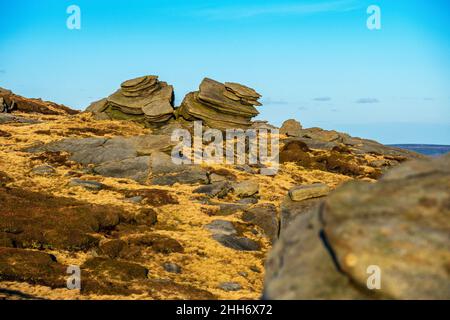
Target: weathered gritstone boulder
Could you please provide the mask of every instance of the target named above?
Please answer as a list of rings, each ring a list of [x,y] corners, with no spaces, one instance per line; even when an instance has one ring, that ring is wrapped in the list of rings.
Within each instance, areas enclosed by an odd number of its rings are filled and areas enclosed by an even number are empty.
[[[107,98],[92,103],[86,110],[93,113],[97,119],[115,119],[132,120],[141,122],[147,125],[156,125],[167,122],[173,115],[173,110],[174,96],[173,87],[165,82],[160,82],[157,76],[149,75],[125,81],[121,84],[121,88]]]
[[[205,78],[200,85],[199,91],[189,93],[184,99],[181,105],[176,111],[177,115],[182,117],[187,120],[201,120],[209,127],[223,130],[231,128],[247,128],[251,126],[251,118],[259,114],[255,107],[261,105],[257,100],[261,97],[255,90],[236,83],[228,83],[223,84],[209,78]]]
[[[281,236],[270,255],[266,267],[265,297],[271,299],[346,299],[350,298],[413,299],[450,299],[450,279],[449,275],[450,255],[450,155],[439,158],[409,162],[393,170],[376,183],[359,182],[353,181],[342,186],[329,195],[321,206],[298,216]],[[375,275],[373,270],[380,270],[380,289],[369,289],[368,283],[373,284],[370,277]]]
[[[284,134],[288,136],[295,137],[297,137],[301,135],[302,126],[301,126],[300,122],[297,121],[293,119],[291,119],[284,121],[281,128],[280,129],[280,134]]]

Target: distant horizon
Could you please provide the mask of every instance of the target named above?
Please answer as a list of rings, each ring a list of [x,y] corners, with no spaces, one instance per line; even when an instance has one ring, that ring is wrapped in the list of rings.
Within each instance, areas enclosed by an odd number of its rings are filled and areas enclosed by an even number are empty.
[[[196,91],[204,76],[223,82],[228,81],[243,83],[261,93],[263,106],[259,107],[260,115],[254,120],[267,120],[278,127],[286,119],[295,118],[305,127],[319,127],[377,141],[384,144],[425,144],[450,145],[450,21],[447,17],[450,5],[446,0],[377,1],[361,0],[269,0],[262,3],[256,0],[238,1],[172,1],[168,3],[150,0],[121,1],[49,0],[44,4],[35,0],[24,0],[19,2],[0,1],[0,10],[4,13],[0,22],[0,86],[26,97],[40,98],[83,110],[92,102],[111,95],[127,79],[152,74],[174,86],[177,107],[188,92]],[[372,31],[367,28],[368,7],[373,4],[379,6],[381,13],[381,29]],[[81,27],[78,31],[67,28],[67,7],[77,5],[81,13]]]

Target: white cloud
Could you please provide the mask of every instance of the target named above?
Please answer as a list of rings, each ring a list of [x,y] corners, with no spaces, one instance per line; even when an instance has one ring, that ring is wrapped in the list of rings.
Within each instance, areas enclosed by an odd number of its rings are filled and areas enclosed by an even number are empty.
[[[375,98],[361,98],[355,101],[357,102],[355,103],[364,104],[379,103],[379,100]]]

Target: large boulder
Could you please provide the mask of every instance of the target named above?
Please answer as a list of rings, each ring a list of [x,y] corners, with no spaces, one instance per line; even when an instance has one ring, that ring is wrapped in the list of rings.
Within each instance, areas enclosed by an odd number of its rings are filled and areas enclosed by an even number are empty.
[[[270,299],[325,299],[370,298],[393,299],[450,299],[450,155],[436,159],[416,160],[394,169],[376,183],[354,181],[347,183],[330,194],[321,205],[298,216],[282,234],[268,258],[264,295]],[[369,286],[375,275],[379,275],[379,289]]]
[[[284,134],[288,136],[295,137],[297,137],[301,135],[302,126],[301,126],[300,122],[299,122],[294,119],[290,119],[283,122],[281,129],[280,127],[280,134]]]
[[[251,118],[259,114],[255,107],[261,104],[257,101],[261,96],[256,91],[241,84],[227,82],[224,84],[208,78],[205,78],[201,83],[198,91],[187,94],[181,105],[177,110],[177,114],[187,120],[201,120],[209,127],[223,130],[231,128],[249,128],[251,125]]]
[[[92,103],[86,110],[94,114],[97,119],[107,119],[132,120],[141,122],[147,125],[156,125],[167,122],[173,115],[173,110],[174,96],[173,87],[165,82],[159,81],[157,76],[150,75],[128,80],[122,83],[120,89],[108,97]]]

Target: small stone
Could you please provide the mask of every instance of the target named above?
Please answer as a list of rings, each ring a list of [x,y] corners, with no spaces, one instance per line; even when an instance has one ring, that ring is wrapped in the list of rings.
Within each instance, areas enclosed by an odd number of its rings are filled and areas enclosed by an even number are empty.
[[[219,288],[225,291],[238,291],[242,289],[242,287],[239,283],[233,282],[224,282],[219,284]]]
[[[261,273],[261,269],[256,266],[252,266],[251,265],[250,270],[256,273]]]
[[[316,184],[300,186],[294,188],[290,190],[289,189],[289,194],[290,198],[294,201],[301,201],[313,198],[316,198],[324,196],[328,194],[331,190],[326,184],[320,183],[316,183]]]
[[[151,226],[157,223],[157,215],[156,211],[151,208],[144,208],[138,214],[137,213],[135,218],[136,222],[140,225],[144,225]]]
[[[260,249],[260,244],[257,242],[248,238],[244,237],[240,237],[233,235],[215,234],[214,236],[213,234],[213,239],[217,241],[226,247],[237,250],[242,251],[256,251]]]
[[[112,240],[108,240],[100,243],[99,247],[102,254],[104,254],[111,258],[115,258],[119,256],[121,251],[127,246],[126,242],[122,240],[116,239]]]
[[[142,202],[143,198],[142,196],[133,196],[135,197],[125,198],[125,201],[137,204]]]
[[[200,187],[195,189],[192,193],[197,193],[204,194],[210,197],[216,197],[222,198],[226,196],[230,190],[231,189],[231,185],[227,182],[225,181],[221,181],[223,182],[216,182],[209,185],[200,186]]]
[[[243,271],[239,271],[238,274],[243,277],[246,278],[248,277],[248,273]]]
[[[227,177],[225,176],[214,173],[212,173],[209,175],[209,179],[210,183],[223,182],[228,181]]]
[[[246,180],[241,182],[233,184],[233,188],[234,192],[237,196],[242,198],[249,197],[250,197],[258,193],[259,189],[259,183],[256,181],[250,180]]]
[[[247,208],[248,206],[249,205],[234,203],[217,203],[218,207],[219,205],[219,210],[215,211],[212,215],[217,216],[228,216],[243,210]],[[215,202],[210,204],[215,205]]]
[[[222,220],[214,220],[214,221],[206,225],[205,228],[206,229],[210,231],[214,234],[218,234],[231,235],[238,233],[237,232],[234,226],[230,221]]]
[[[36,175],[44,176],[48,176],[53,175],[56,173],[56,169],[49,165],[44,165],[37,166],[32,169],[32,173]]]
[[[180,274],[182,271],[181,267],[178,265],[174,263],[167,262],[163,264],[163,267],[167,272]]]
[[[76,179],[72,179],[69,184],[70,187],[82,187],[88,190],[97,191],[98,191],[105,188],[106,186],[100,182],[87,180]]]
[[[237,201],[237,203],[241,204],[245,204],[249,205],[258,203],[258,199],[257,199],[253,197],[248,197],[250,198],[244,198]]]

